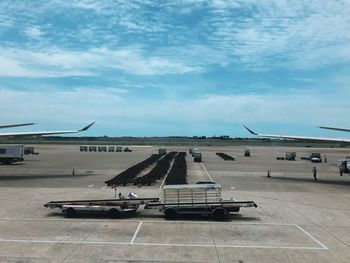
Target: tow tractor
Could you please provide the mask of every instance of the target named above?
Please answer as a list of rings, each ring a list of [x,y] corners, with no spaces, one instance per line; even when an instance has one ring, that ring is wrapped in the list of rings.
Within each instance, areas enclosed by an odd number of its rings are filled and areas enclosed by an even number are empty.
[[[134,212],[143,204],[145,209],[157,209],[164,214],[166,218],[171,219],[175,218],[181,215],[190,214],[212,216],[217,219],[222,219],[230,215],[230,213],[239,212],[242,207],[257,207],[254,201],[239,201],[232,199],[222,200],[221,185],[212,183],[210,184],[167,185],[163,187],[163,201],[158,198],[139,198],[135,193],[131,192],[127,198],[96,200],[55,201],[52,201],[43,205],[48,208],[59,208],[68,217],[72,217],[76,216],[78,212],[84,212],[95,211],[106,212],[112,217],[117,217],[123,213]]]

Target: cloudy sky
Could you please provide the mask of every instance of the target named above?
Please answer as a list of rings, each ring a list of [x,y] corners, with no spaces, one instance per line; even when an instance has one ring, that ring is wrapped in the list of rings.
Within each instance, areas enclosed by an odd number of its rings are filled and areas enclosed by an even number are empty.
[[[37,130],[77,128],[95,120],[96,124],[86,135],[138,136],[183,135],[214,135],[249,136],[240,124],[245,124],[260,132],[292,134],[345,136],[341,133],[322,131],[314,126],[321,125],[349,127],[350,69],[350,0],[295,0],[291,1],[283,0],[266,1],[256,0],[214,0],[210,1],[190,0],[146,0],[104,1],[77,0],[27,1],[1,0],[0,5],[0,124],[28,121],[38,123]]]

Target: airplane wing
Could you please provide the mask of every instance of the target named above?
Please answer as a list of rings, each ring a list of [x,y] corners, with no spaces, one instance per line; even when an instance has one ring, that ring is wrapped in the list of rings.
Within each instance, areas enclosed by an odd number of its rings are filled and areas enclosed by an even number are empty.
[[[339,131],[350,132],[350,129],[342,128],[329,127],[323,126],[319,126],[319,128],[324,129],[334,130]]]
[[[64,134],[75,133],[79,133],[87,130],[96,122],[93,122],[91,123],[85,127],[79,130],[69,130],[51,131],[46,131],[28,132],[16,132],[0,133],[0,137],[11,136],[16,136],[14,137],[21,136],[30,136],[45,135],[49,135]]]
[[[350,138],[338,138],[322,137],[302,136],[283,135],[271,134],[267,134],[257,133],[253,131],[244,125],[243,125],[250,133],[256,136],[271,138],[287,139],[292,140],[308,140],[319,141],[338,142],[350,142]]]
[[[14,124],[0,125],[0,129],[13,127],[26,126],[33,125],[37,123],[22,123],[20,124]]]

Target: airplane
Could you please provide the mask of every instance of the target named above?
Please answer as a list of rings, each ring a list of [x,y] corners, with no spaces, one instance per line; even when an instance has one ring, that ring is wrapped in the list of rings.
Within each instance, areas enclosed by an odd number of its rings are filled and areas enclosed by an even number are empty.
[[[87,130],[96,122],[93,122],[79,130],[68,130],[48,131],[44,131],[24,132],[16,132],[0,133],[0,137],[15,136],[13,137],[26,136],[32,136],[49,135],[64,134],[75,133],[79,133]],[[14,127],[27,126],[37,124],[35,123],[22,123],[18,124],[14,124],[0,125],[0,129]]]
[[[341,138],[321,137],[303,136],[283,135],[273,134],[269,134],[257,133],[247,127],[248,126],[243,125],[249,132],[250,133],[256,136],[262,137],[275,138],[283,139],[298,140],[309,140],[318,141],[337,142],[350,142],[350,138]],[[319,128],[324,129],[340,131],[350,132],[350,129],[342,128],[331,127],[323,126],[319,126]]]

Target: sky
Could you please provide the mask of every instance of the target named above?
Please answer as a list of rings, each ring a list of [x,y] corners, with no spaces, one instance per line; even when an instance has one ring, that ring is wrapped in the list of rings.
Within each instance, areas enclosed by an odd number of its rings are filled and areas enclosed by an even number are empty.
[[[343,132],[324,131],[315,127],[320,125],[350,128],[349,118],[350,76],[350,1],[346,0],[273,0],[269,1],[253,0],[213,0],[209,1],[193,0],[139,0],[113,1],[109,0],[31,1],[1,0],[0,8],[0,123],[37,122],[36,126],[16,130],[76,129],[93,121],[97,123],[84,135],[133,136],[165,136],[224,135],[250,137],[242,123],[261,133],[277,133],[297,135],[346,136]]]

